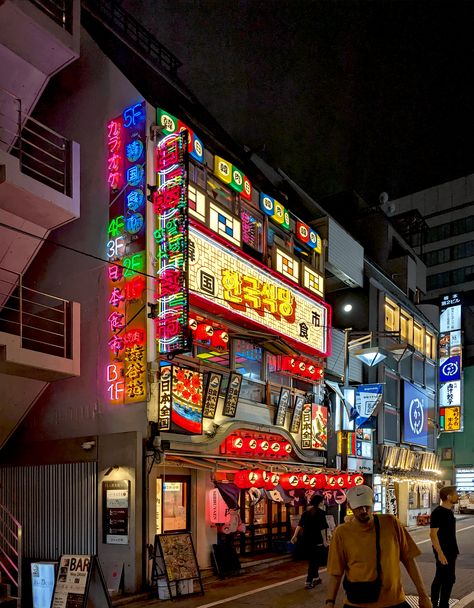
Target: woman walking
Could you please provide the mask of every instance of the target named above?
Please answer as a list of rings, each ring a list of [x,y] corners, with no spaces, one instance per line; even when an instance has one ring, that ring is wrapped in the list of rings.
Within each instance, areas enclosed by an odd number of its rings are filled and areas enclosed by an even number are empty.
[[[310,501],[310,506],[308,510],[303,513],[293,535],[291,542],[295,544],[301,531],[303,532],[303,545],[309,560],[308,569],[305,588],[311,589],[322,582],[319,576],[319,568],[322,564],[325,551],[328,545],[327,538],[327,533],[328,525],[326,521],[325,513],[322,509],[323,497],[320,495],[313,495]]]

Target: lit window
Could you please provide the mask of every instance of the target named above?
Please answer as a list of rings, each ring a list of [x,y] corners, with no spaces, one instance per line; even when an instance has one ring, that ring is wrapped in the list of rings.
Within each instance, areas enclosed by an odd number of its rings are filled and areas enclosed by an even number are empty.
[[[411,316],[403,310],[400,310],[400,335],[401,339],[409,343],[409,344],[413,344],[413,320]]]
[[[413,344],[415,349],[422,353],[424,352],[425,342],[425,336],[424,338],[425,331],[423,326],[415,322],[413,326]]]
[[[425,354],[428,358],[432,359],[436,358],[434,356],[434,336],[427,331],[425,335]]]
[[[393,301],[386,297],[385,300],[385,331],[399,331],[399,308]]]

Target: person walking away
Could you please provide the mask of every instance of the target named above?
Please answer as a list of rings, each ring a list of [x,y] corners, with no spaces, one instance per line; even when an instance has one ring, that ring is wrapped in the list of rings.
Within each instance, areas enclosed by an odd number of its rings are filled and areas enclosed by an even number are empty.
[[[328,525],[326,519],[325,513],[322,508],[324,497],[320,495],[313,495],[310,500],[310,508],[303,513],[293,535],[291,542],[295,544],[301,531],[303,532],[303,545],[309,560],[305,588],[310,589],[322,582],[319,576],[319,567],[322,566],[325,549],[328,545],[327,538],[327,533]]]
[[[408,607],[401,581],[400,561],[403,563],[418,592],[420,608],[431,608],[431,603],[414,558],[421,553],[410,535],[395,516],[387,514],[379,515],[372,515],[374,495],[370,487],[363,485],[348,489],[346,494],[348,503],[354,514],[352,520],[337,527],[334,532],[329,549],[327,572],[330,576],[327,588],[326,608],[333,608],[343,576],[345,576],[343,584],[346,595],[344,602],[345,607],[357,606],[367,608],[397,608]]]
[[[455,571],[456,560],[459,553],[456,537],[456,521],[453,511],[454,505],[458,503],[459,498],[455,486],[445,486],[440,491],[441,504],[432,511],[430,522],[430,536],[436,561],[436,572],[431,587],[431,600],[434,608],[448,608],[452,589],[456,580]]]

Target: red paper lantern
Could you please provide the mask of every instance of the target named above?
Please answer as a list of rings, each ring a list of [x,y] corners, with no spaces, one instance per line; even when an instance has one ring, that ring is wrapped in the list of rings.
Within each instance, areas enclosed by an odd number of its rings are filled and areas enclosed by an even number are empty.
[[[318,489],[322,489],[326,488],[326,486],[327,478],[325,474],[320,473],[316,475],[316,488]]]
[[[255,438],[251,437],[245,437],[243,443],[243,452],[248,453],[254,454],[257,453],[258,446],[258,442]]]
[[[281,487],[285,490],[290,490],[300,488],[299,483],[300,483],[299,479],[298,474],[294,473],[283,473],[280,477],[280,483]]]
[[[307,489],[311,488],[310,481],[310,475],[306,473],[299,473],[298,475],[299,483],[298,487]]]
[[[356,486],[363,485],[365,480],[364,481],[364,476],[361,474],[355,474],[353,478],[353,485]]]
[[[270,448],[269,452],[270,454],[275,456],[281,453],[281,443],[278,441],[271,441],[270,444]]]
[[[214,329],[213,329],[212,325],[205,323],[199,323],[194,333],[194,339],[202,341],[207,341],[211,339],[214,333]]]
[[[188,325],[192,332],[196,331],[198,324],[197,320],[194,318],[189,318]]]
[[[257,441],[257,452],[263,454],[267,454],[270,448],[270,445],[268,440],[264,439],[261,439]]]
[[[341,489],[345,487],[346,487],[346,476],[344,475],[337,475],[336,478],[336,487]]]
[[[248,477],[248,472],[247,470],[243,470],[235,473],[234,478],[234,483],[238,488],[243,489],[247,489],[251,486],[250,485]]]
[[[246,470],[236,472],[234,476],[234,484],[238,487],[242,489],[247,489],[253,487],[263,487],[264,484],[263,479],[263,471],[256,469]]]
[[[226,440],[226,450],[232,453],[241,453],[244,445],[244,440],[241,436],[229,435]]]
[[[281,449],[280,453],[283,455],[287,455],[291,454],[292,450],[292,446],[290,442],[286,441],[282,441],[280,450]]]
[[[213,332],[211,339],[211,345],[215,348],[219,348],[227,351],[229,340],[229,336],[226,330],[218,330]]]
[[[280,478],[279,474],[274,472],[264,471],[263,478],[264,476],[264,488],[268,490],[272,490],[276,487],[278,486]]]
[[[250,485],[249,487],[253,487],[262,488],[264,485],[264,471],[257,469],[253,469],[248,471],[248,474]]]
[[[309,477],[309,488],[314,490],[315,489],[319,486],[317,484],[318,482],[318,476],[314,474],[310,474]]]
[[[328,475],[326,479],[326,489],[335,489],[337,486],[336,480],[336,476],[334,475]]]

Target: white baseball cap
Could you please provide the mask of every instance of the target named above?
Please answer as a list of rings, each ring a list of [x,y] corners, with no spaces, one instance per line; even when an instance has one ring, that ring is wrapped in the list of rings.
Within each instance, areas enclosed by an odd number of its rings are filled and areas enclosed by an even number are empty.
[[[349,488],[346,493],[347,500],[352,510],[359,507],[366,506],[373,506],[374,498],[374,494],[372,489],[368,486],[364,485]]]

